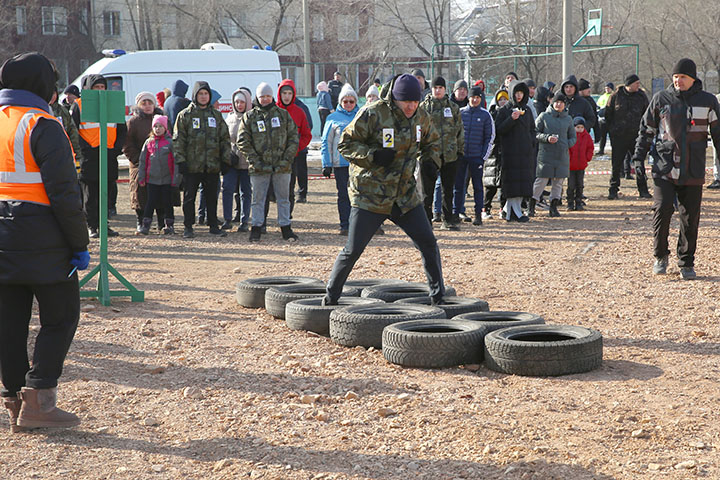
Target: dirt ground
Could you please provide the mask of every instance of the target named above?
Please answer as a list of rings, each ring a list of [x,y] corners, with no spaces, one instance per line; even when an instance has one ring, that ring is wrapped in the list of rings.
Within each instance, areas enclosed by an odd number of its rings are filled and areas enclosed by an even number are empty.
[[[386,362],[379,350],[336,346],[330,339],[292,330],[260,310],[241,308],[234,299],[235,283],[244,278],[271,275],[308,275],[326,279],[345,238],[338,235],[334,181],[310,181],[309,203],[297,205],[293,226],[301,240],[287,245],[273,224],[260,244],[249,244],[246,234],[233,233],[222,239],[211,238],[203,226],[194,240],[154,235],[136,238],[126,185],[120,185],[119,216],[110,223],[122,236],[110,240],[110,263],[146,295],[143,304],[116,297],[109,308],[83,299],[83,315],[60,383],[59,404],[79,414],[84,422],[75,430],[10,434],[4,414],[0,420],[0,478],[65,479],[412,479],[651,479],[720,478],[720,423],[716,412],[720,404],[720,311],[718,281],[720,277],[720,194],[705,189],[695,281],[680,281],[673,252],[667,276],[652,276],[651,201],[639,199],[631,182],[624,181],[619,201],[606,201],[608,175],[587,175],[588,209],[550,220],[544,210],[528,224],[506,223],[496,218],[477,228],[467,224],[458,232],[437,231],[446,281],[462,295],[487,299],[492,310],[520,310],[544,315],[547,323],[584,325],[601,331],[605,342],[603,367],[590,373],[553,378],[532,378],[499,374],[480,366],[432,370],[402,368]],[[374,238],[351,276],[424,280],[419,255],[398,227],[388,225],[385,236]],[[589,170],[609,170],[608,158],[593,160]],[[673,250],[677,236],[677,219],[670,230]],[[95,240],[90,247],[95,263],[99,244]],[[311,162],[311,173],[319,173],[318,162]]]

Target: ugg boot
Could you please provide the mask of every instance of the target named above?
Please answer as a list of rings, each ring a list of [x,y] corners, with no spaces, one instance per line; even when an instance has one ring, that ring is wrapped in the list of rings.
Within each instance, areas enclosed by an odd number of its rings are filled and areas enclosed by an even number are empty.
[[[536,206],[537,202],[534,198],[530,198],[527,214],[528,217],[534,217],[536,214]]]
[[[173,235],[175,234],[174,223],[174,219],[165,218],[164,222],[165,224],[165,228],[164,226],[163,233],[166,235]]]
[[[557,207],[560,203],[561,202],[557,199],[553,199],[551,202],[549,210],[549,216],[552,217],[560,217],[560,214]]]
[[[64,411],[56,407],[57,395],[57,388],[41,389],[36,389],[23,387],[20,393],[22,404],[18,417],[17,424],[22,427],[37,428],[67,428],[76,426],[81,423],[80,418],[69,412]]]
[[[262,229],[262,227],[258,226],[252,226],[251,229],[249,237],[249,241],[252,242],[259,242],[261,237]]]
[[[298,240],[298,236],[293,232],[290,225],[285,225],[287,226],[281,226],[281,230],[282,236],[284,240],[292,241],[296,241]]]
[[[148,235],[150,230],[150,227],[152,222],[152,218],[144,217],[142,221],[142,226],[140,232],[140,233],[144,235]]]
[[[21,409],[22,401],[19,397],[15,396],[16,397],[3,397],[3,405],[8,411],[10,419],[10,423],[11,431],[14,433],[24,430],[17,425],[17,420]]]

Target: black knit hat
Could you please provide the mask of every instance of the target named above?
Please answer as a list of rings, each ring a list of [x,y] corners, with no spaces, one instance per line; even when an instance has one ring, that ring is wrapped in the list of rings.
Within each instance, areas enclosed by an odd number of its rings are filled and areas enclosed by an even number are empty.
[[[404,101],[421,101],[422,91],[419,81],[413,75],[407,74],[402,74],[396,79],[392,89],[392,95],[395,100]]]
[[[517,80],[520,80],[516,72],[510,71],[504,76],[506,77],[510,75],[515,76],[513,77]]]
[[[625,86],[628,86],[640,80],[640,78],[635,74],[629,74],[625,79]]]
[[[473,86],[470,91],[470,96],[477,96],[482,97],[483,95],[483,89],[479,86]]]
[[[605,86],[607,88],[611,88],[609,89],[614,90],[615,86],[614,88],[614,83],[610,82],[607,82]]]
[[[573,122],[574,126],[581,125],[585,126],[586,124],[584,117],[580,116],[577,116],[573,118]]]
[[[433,87],[440,86],[446,88],[446,83],[445,79],[441,76],[436,76],[432,81],[431,87],[432,86]]]
[[[697,80],[697,70],[696,65],[694,61],[688,58],[684,58],[679,60],[675,66],[672,73],[675,74],[684,74],[693,78]]]
[[[567,103],[567,97],[563,92],[559,91],[554,94],[554,95],[552,99],[552,103],[556,102],[557,101],[562,101],[563,103]]]
[[[589,81],[583,78],[581,78],[578,83],[578,90],[581,91],[590,88],[590,84]]]
[[[75,97],[80,97],[80,92],[79,88],[75,85],[71,84],[64,89],[63,93],[66,94],[71,94],[77,96]]]
[[[425,78],[425,75],[422,69],[416,68],[417,69],[413,69],[411,73],[412,75],[417,77],[418,76]]]
[[[52,94],[56,92],[57,72],[53,64],[43,55],[37,52],[31,52],[16,55],[4,62],[0,68],[0,88],[24,90],[31,92],[38,96],[47,102],[52,98]]]
[[[522,82],[526,84],[529,88],[532,87],[537,87],[536,83],[530,78],[527,78],[522,80]]]

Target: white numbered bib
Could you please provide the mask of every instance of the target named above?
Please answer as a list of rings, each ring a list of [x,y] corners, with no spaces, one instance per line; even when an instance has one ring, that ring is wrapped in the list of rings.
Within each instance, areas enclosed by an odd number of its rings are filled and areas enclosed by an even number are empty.
[[[444,117],[447,118],[452,118],[452,112],[451,108],[447,107],[448,108],[444,108]]]
[[[280,127],[280,121],[278,117],[273,117],[271,120],[271,124],[273,128],[277,128]]]
[[[200,127],[200,119],[198,118],[193,118],[192,124],[192,128],[195,129],[199,129]]]
[[[382,133],[383,137],[383,148],[394,148],[394,129],[390,128],[384,128]]]
[[[210,117],[209,119],[208,117],[208,126],[211,128],[216,128],[216,120],[214,117]]]
[[[416,142],[420,143],[422,134],[421,130],[421,126],[419,125],[418,125],[416,127]]]
[[[258,121],[257,124],[259,132],[265,132],[266,129],[264,121]]]

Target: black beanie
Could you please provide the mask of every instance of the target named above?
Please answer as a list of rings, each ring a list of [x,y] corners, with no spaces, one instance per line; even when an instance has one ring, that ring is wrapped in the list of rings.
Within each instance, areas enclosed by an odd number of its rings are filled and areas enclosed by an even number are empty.
[[[392,91],[392,95],[395,100],[406,101],[421,101],[422,94],[422,90],[419,82],[415,76],[408,74],[401,74],[395,81]]]
[[[625,86],[628,86],[640,80],[637,74],[629,74],[625,79]]]
[[[553,97],[552,102],[553,103],[557,101],[561,101],[567,104],[567,97],[563,92],[559,91],[555,93]]]
[[[578,90],[581,91],[587,89],[591,87],[589,81],[583,78],[581,78],[578,83]]]
[[[0,68],[0,88],[25,90],[33,93],[47,102],[51,100],[53,94],[56,90],[57,73],[52,63],[44,56],[37,52],[18,54],[4,62]]]
[[[433,80],[431,85],[432,87],[441,86],[445,88],[446,88],[446,83],[445,79],[441,76],[436,76]]]
[[[506,77],[510,75],[515,76],[513,77],[517,80],[520,80],[516,72],[510,71],[504,76]]]
[[[694,61],[688,58],[684,58],[679,60],[675,66],[672,73],[675,74],[684,74],[693,78],[697,80],[697,72],[696,65]]]
[[[77,96],[75,97],[80,97],[80,92],[79,88],[75,85],[71,84],[64,89],[63,93],[66,94],[71,94]]]
[[[584,117],[580,116],[576,116],[575,118],[574,116],[573,122],[574,126],[581,125],[585,126],[586,124]]]
[[[482,97],[483,95],[483,91],[482,87],[478,86],[473,86],[470,91],[470,96],[477,96]]]
[[[522,82],[526,84],[529,87],[537,87],[536,83],[531,78],[527,78],[522,80]]]

